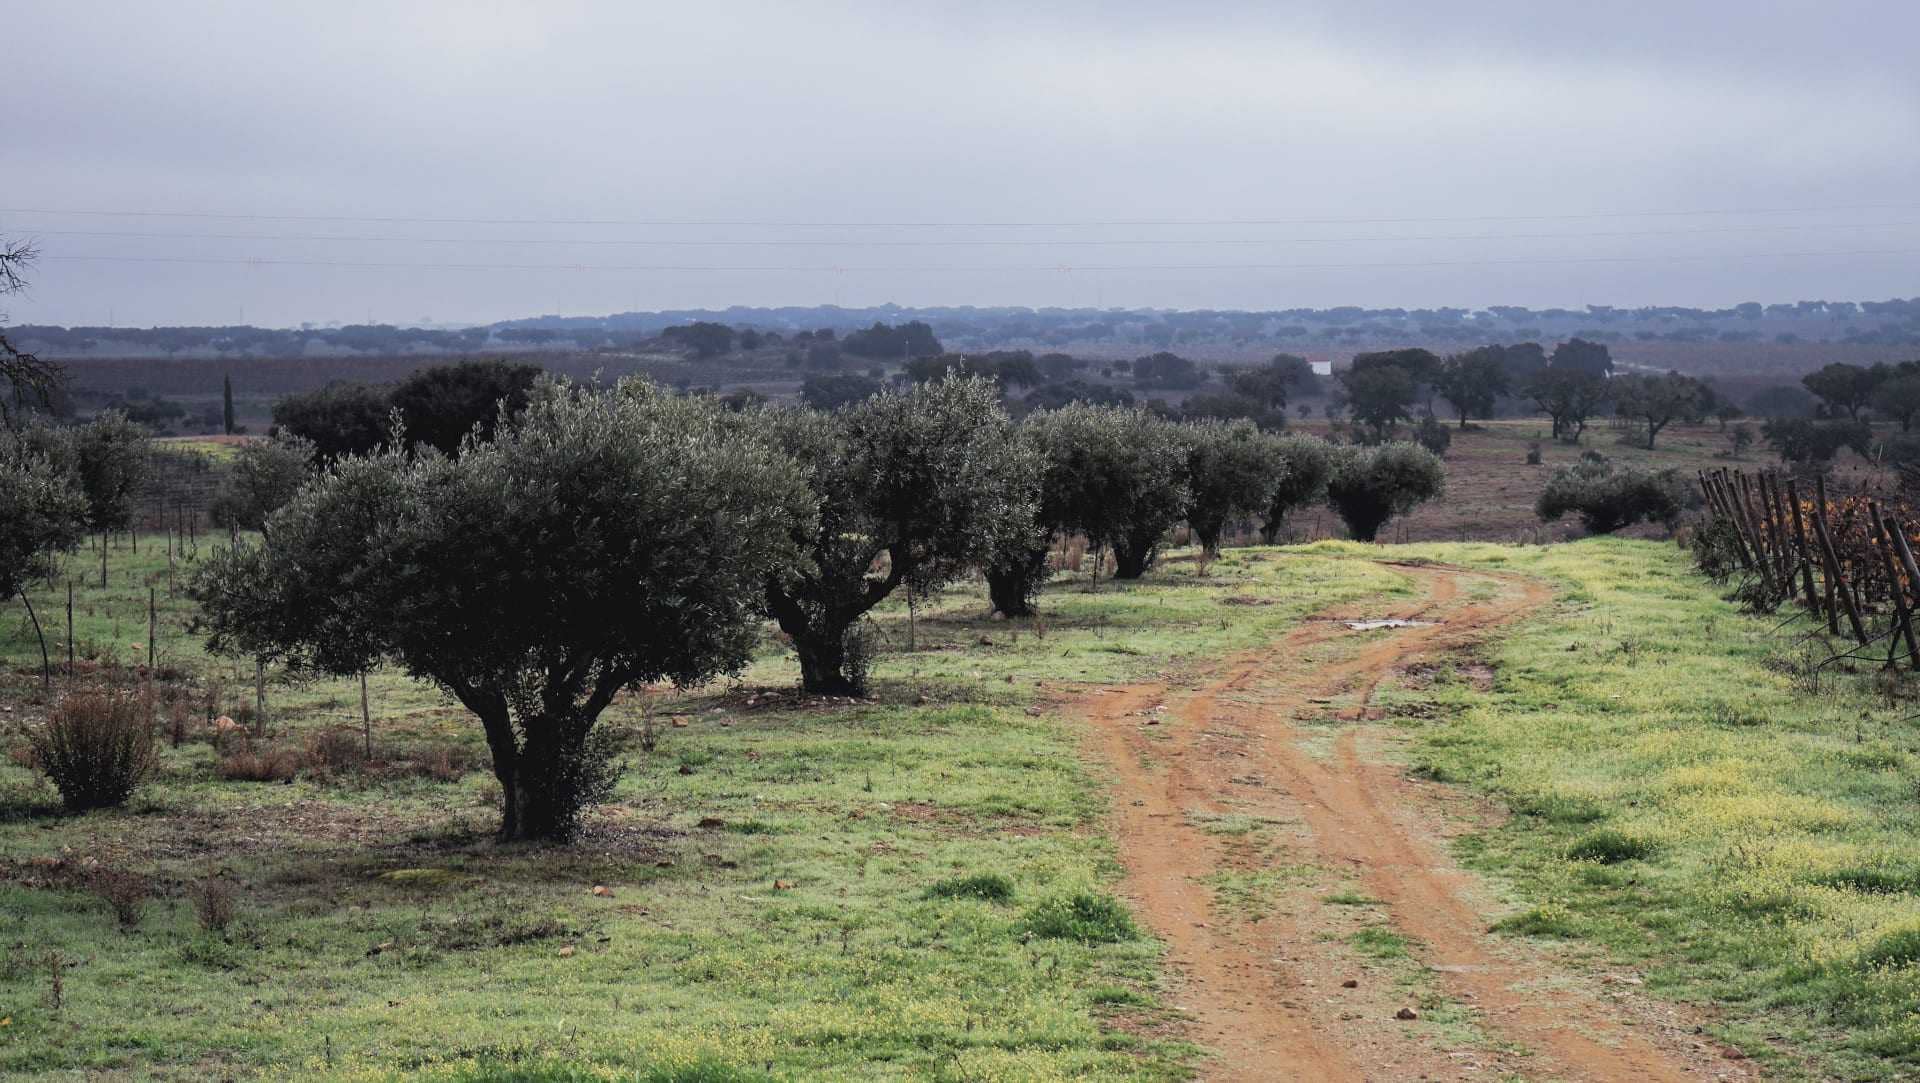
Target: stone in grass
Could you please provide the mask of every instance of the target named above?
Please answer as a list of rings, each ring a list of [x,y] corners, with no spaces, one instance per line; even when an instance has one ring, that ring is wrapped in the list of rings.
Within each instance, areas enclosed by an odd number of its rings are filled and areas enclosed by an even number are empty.
[[[1411,1021],[1420,1019],[1418,1011],[1411,1007],[1402,1007],[1395,1014],[1395,1019],[1403,1021]]]

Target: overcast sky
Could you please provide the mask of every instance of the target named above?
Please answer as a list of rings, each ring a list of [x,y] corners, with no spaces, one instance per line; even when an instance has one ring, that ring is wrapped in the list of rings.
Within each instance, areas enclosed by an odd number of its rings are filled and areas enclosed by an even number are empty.
[[[16,323],[476,322],[520,316],[739,304],[980,304],[1196,307],[1679,304],[1920,296],[1920,5],[1910,0],[1400,0],[1225,4],[458,2],[162,3],[0,0],[11,70],[0,105],[0,236],[35,238],[43,253],[31,294],[5,304]]]

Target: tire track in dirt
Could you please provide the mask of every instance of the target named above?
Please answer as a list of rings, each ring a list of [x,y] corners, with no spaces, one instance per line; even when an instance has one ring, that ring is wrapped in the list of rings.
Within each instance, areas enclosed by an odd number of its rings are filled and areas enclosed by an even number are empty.
[[[1756,1078],[1749,1068],[1689,1035],[1672,1011],[1601,994],[1595,983],[1486,932],[1491,919],[1476,880],[1447,857],[1440,830],[1451,814],[1441,788],[1410,782],[1403,769],[1368,753],[1378,728],[1353,724],[1380,717],[1368,702],[1382,682],[1414,659],[1461,651],[1551,600],[1549,588],[1528,577],[1432,565],[1398,565],[1419,589],[1419,597],[1359,616],[1433,621],[1363,637],[1331,614],[1306,622],[1280,640],[1216,666],[1196,683],[1145,683],[1101,690],[1081,698],[1094,748],[1110,769],[1115,787],[1114,831],[1132,903],[1165,943],[1179,980],[1174,1001],[1187,1015],[1191,1037],[1213,1051],[1206,1079],[1304,1081],[1523,1078],[1645,1082]],[[1326,905],[1327,877],[1364,886],[1449,998],[1466,1006],[1482,1040],[1468,1041],[1393,1019],[1406,991],[1372,978],[1342,942],[1355,925],[1354,907]],[[1218,901],[1222,877],[1267,877],[1304,864],[1321,875],[1248,913]],[[1210,828],[1227,816],[1289,828],[1279,853]],[[1327,706],[1347,697],[1329,748],[1325,746]],[[1481,597],[1463,597],[1462,584],[1482,583]]]

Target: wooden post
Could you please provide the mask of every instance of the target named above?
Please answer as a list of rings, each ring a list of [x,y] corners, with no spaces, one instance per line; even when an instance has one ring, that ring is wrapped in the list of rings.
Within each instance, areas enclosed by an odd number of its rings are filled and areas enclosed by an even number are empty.
[[[104,530],[101,535],[100,564],[100,585],[103,590],[107,588],[108,584],[107,553],[107,543],[108,535]]]
[[[1771,543],[1776,553],[1776,571],[1785,596],[1791,597],[1793,582],[1792,551],[1787,541],[1785,515],[1778,499],[1777,486],[1771,473],[1759,474],[1758,484]]]
[[[264,666],[264,661],[256,659],[256,690],[255,737],[263,736],[266,719],[266,700]]]
[[[43,691],[51,691],[51,674],[50,659],[44,633],[27,591],[23,586],[18,593],[26,608],[35,632],[43,662],[42,671]]]
[[[1817,609],[1819,605],[1813,577],[1813,560],[1804,525],[1795,479],[1787,478],[1787,496],[1797,548],[1800,555],[1803,587],[1807,607]]]
[[[363,669],[359,675],[360,698],[363,720],[364,749],[367,760],[371,760],[373,753],[371,742],[371,728],[367,673]]]
[[[1821,508],[1814,518],[1817,538],[1823,551],[1834,590],[1845,607],[1851,628],[1857,641],[1863,645],[1869,640],[1854,597],[1841,571],[1839,559],[1832,543],[1825,516],[1824,485],[1821,485]]]
[[[1778,594],[1772,567],[1773,559],[1767,548],[1767,541],[1759,524],[1759,517],[1753,507],[1749,482],[1745,473],[1736,473],[1737,487],[1729,485],[1729,491],[1732,495],[1745,527],[1754,556],[1755,566],[1770,595]]]
[[[1920,563],[1917,563],[1901,526],[1892,516],[1888,516],[1882,521],[1885,534],[1891,540],[1892,548],[1906,574],[1907,583],[1905,589],[1914,592],[1914,597],[1920,597]],[[1910,651],[1914,644],[1914,637],[1909,624],[1908,633]],[[1920,666],[1920,653],[1914,653],[1912,657],[1916,666]],[[1896,589],[1900,589],[1896,582]]]
[[[67,633],[67,674],[70,680],[75,673],[75,635],[74,622],[73,585],[72,580],[68,578],[67,583],[66,613]]]
[[[1742,520],[1733,504],[1722,479],[1713,474],[1708,474],[1708,481],[1721,515],[1735,530],[1734,536],[1739,559],[1743,567],[1751,572],[1754,568],[1754,560],[1750,551]]]
[[[1825,559],[1825,550],[1816,548],[1821,557],[1823,596],[1822,603],[1830,634],[1839,635],[1838,616],[1839,612],[1832,569]],[[1815,478],[1816,496],[1816,506],[1811,515],[1816,527],[1816,540],[1819,536],[1819,528],[1824,519],[1827,504],[1824,483],[1817,474]]]
[[[1888,519],[1888,527],[1883,527],[1881,514],[1877,501],[1869,500],[1871,535],[1881,556],[1895,610],[1898,632],[1893,649],[1889,650],[1889,666],[1893,663],[1900,637],[1905,639],[1911,664],[1920,668],[1920,644],[1916,644],[1911,625],[1911,614],[1908,597],[1893,549],[1892,532],[1899,528]]]
[[[156,653],[156,632],[157,626],[155,596],[155,587],[149,586],[149,630],[147,648],[147,663],[145,669],[145,683],[144,703],[147,716],[147,728],[150,736],[154,730],[156,722],[153,689],[157,666]]]

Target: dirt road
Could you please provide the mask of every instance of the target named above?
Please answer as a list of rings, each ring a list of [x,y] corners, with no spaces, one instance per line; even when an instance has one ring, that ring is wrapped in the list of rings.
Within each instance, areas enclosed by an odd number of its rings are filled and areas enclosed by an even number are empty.
[[[1325,614],[1265,648],[1228,660],[1189,680],[1103,689],[1083,702],[1096,750],[1109,766],[1117,788],[1114,828],[1131,902],[1167,944],[1177,983],[1171,999],[1189,1019],[1191,1036],[1215,1052],[1202,1070],[1205,1079],[1301,1081],[1455,1079],[1678,1081],[1757,1078],[1749,1067],[1694,1034],[1690,1020],[1635,993],[1633,976],[1592,974],[1567,967],[1486,929],[1503,909],[1482,884],[1450,861],[1444,837],[1496,814],[1448,787],[1412,780],[1394,758],[1394,732],[1371,702],[1383,681],[1457,658],[1502,626],[1551,600],[1548,588],[1528,578],[1428,565],[1402,567],[1420,595],[1412,602]],[[1383,618],[1414,623],[1355,631],[1346,622]]]

